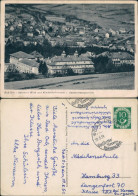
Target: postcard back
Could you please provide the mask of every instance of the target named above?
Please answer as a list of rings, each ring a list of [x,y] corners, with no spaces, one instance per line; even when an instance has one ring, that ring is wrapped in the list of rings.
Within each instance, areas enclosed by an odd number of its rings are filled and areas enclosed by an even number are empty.
[[[2,100],[2,106],[1,147],[1,185],[2,195],[92,195],[124,195],[137,195],[137,145],[137,101],[132,99],[101,99],[57,99],[37,100],[33,99],[25,100]]]

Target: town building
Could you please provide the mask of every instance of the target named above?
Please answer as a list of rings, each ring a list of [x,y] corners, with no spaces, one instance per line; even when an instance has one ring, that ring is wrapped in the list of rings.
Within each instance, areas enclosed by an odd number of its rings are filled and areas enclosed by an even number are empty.
[[[22,23],[18,23],[18,27],[21,28],[22,28]]]
[[[99,41],[100,39],[97,35],[95,38],[96,41]]]
[[[22,73],[30,73],[39,74],[38,67],[39,69],[39,63],[38,63],[33,60],[24,59],[20,61],[15,64],[17,70]]]
[[[99,31],[99,29],[97,28],[93,31],[96,33],[100,32]]]
[[[125,28],[120,28],[119,31],[119,33],[123,34],[127,32],[126,31]]]
[[[30,44],[30,41],[23,41],[24,46],[26,46]]]
[[[114,44],[113,46],[111,45],[110,49],[112,50],[116,50],[117,48]]]
[[[128,45],[126,48],[126,50],[132,53],[134,53],[134,49],[130,46]]]
[[[112,60],[113,64],[116,66],[120,66],[124,64],[128,64],[132,65],[130,64],[134,65],[134,57],[128,53],[126,52],[103,52],[103,53],[96,55],[96,59],[97,58],[101,56],[104,57],[108,56],[107,57]]]
[[[85,27],[80,27],[76,28],[79,30],[79,35],[84,35],[85,33]]]
[[[111,37],[110,36],[109,33],[106,33],[105,36],[107,38]]]
[[[111,58],[114,65],[117,66],[121,66],[123,64],[130,64],[134,65],[134,57],[128,53],[126,52],[112,52],[114,53],[110,53],[110,58]]]
[[[121,50],[124,50],[125,52],[125,47],[122,45],[118,45],[117,48]]]
[[[31,54],[33,57],[34,55],[36,62],[38,60],[43,61],[44,59],[44,58],[39,52],[35,51],[34,50]]]
[[[85,47],[85,42],[81,39],[77,38],[79,39],[76,39],[75,41],[79,47]]]
[[[37,74],[39,73],[38,69],[39,67],[39,63],[36,62],[36,57],[34,56],[21,51],[11,54],[10,55],[10,64],[8,65],[13,64],[14,64],[16,68],[16,70],[22,73],[32,73]],[[6,69],[8,70],[8,66]]]
[[[116,31],[114,31],[114,30],[110,28],[109,31],[113,37],[114,36],[116,35]]]
[[[10,63],[14,63],[13,64],[18,62],[19,61],[24,60],[22,59],[35,60],[35,57],[34,56],[21,51],[18,51],[18,52],[11,54],[10,55]]]
[[[33,37],[33,33],[30,32],[28,33],[27,34],[28,37]]]
[[[10,28],[10,31],[14,31],[14,27],[12,25]]]
[[[62,52],[61,56],[55,56],[51,58],[46,60],[46,62],[48,69],[49,74],[54,75],[52,74],[58,73],[65,74],[68,69],[72,69],[73,72],[77,74],[81,74],[85,72],[87,70],[89,70],[89,73],[91,73],[95,71],[94,64],[91,59],[85,56],[80,55],[79,57],[77,50],[74,54],[75,55],[70,55],[66,56],[66,54],[64,50],[63,53]]]

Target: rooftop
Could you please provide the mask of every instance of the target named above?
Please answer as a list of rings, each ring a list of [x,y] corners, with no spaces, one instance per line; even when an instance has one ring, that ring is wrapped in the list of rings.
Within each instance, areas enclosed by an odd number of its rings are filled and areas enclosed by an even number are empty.
[[[43,58],[43,56],[38,52],[36,51],[34,51],[30,54],[37,58]]]
[[[126,52],[110,52],[110,54],[107,50],[106,52],[101,53],[97,55],[97,57],[102,56],[108,56],[108,57],[113,59],[128,60],[134,60],[134,57],[128,53]]]
[[[9,55],[17,58],[19,58],[17,59],[21,58],[34,59],[34,56],[31,55],[21,51],[17,52]]]
[[[53,63],[58,62],[72,62],[87,61],[91,61],[91,63],[93,63],[90,58],[89,58],[86,56],[82,55],[78,56],[73,55],[69,55],[67,56],[55,56],[48,60],[47,59],[47,63],[52,65]]]
[[[134,60],[134,57],[128,53],[126,52],[114,52],[110,54],[112,56],[110,57],[114,59],[127,60]]]
[[[32,67],[37,67],[38,68],[39,67],[39,63],[36,62],[32,60],[24,59],[19,62],[22,62],[24,64],[26,64]]]

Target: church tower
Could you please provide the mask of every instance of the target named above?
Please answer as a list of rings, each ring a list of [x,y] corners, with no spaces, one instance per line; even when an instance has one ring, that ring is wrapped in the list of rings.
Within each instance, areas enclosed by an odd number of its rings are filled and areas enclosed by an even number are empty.
[[[63,51],[61,55],[63,57],[67,56],[66,55],[65,51]]]
[[[78,57],[78,54],[77,49],[74,54],[74,56]]]

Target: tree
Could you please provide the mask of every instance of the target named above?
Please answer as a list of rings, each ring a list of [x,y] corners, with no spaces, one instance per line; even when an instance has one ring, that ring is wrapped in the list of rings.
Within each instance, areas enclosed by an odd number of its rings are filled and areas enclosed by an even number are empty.
[[[46,65],[46,62],[42,62],[41,60],[39,67],[39,73],[43,73],[41,74],[46,75],[48,73],[48,69]]]
[[[42,68],[43,64],[42,66],[42,60],[39,65],[39,73],[42,73]]]
[[[51,27],[49,27],[48,31],[51,33],[53,30],[53,28]]]
[[[105,73],[106,71],[106,66],[108,62],[109,58],[108,60],[108,57],[99,56],[98,58],[93,59],[95,67],[95,71],[101,73]]]
[[[94,58],[93,60],[95,67],[95,71],[101,73],[113,72],[115,68],[113,63],[112,62],[112,61],[109,57],[105,56],[99,56],[98,58]]]
[[[42,74],[45,75],[48,73],[48,69],[46,65],[46,61],[45,63],[44,61],[42,69]]]
[[[66,71],[66,75],[68,76],[72,76],[75,75],[75,74],[71,68],[68,68]]]
[[[108,62],[106,66],[106,72],[111,73],[111,72],[115,72],[115,66],[112,61],[111,58],[108,60]]]

